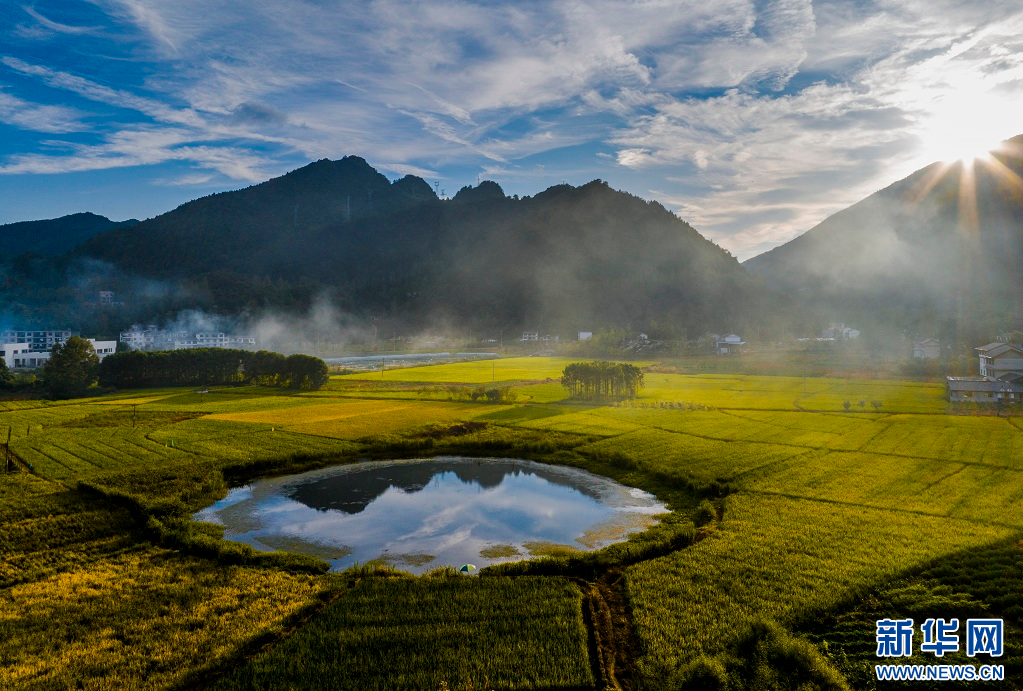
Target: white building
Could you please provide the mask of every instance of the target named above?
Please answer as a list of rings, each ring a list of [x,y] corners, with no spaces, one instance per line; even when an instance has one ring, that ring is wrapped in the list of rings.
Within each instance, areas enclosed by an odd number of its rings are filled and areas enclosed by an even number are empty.
[[[7,343],[27,343],[32,350],[38,352],[49,352],[56,343],[62,343],[72,336],[78,336],[80,332],[69,330],[10,330],[0,331],[0,342]]]
[[[93,346],[100,360],[101,361],[110,355],[116,353],[117,345],[118,341],[110,340],[101,341],[93,339],[88,339]]]
[[[257,342],[254,337],[229,335],[223,332],[193,333],[185,331],[160,330],[156,325],[143,326],[136,324],[131,329],[120,334],[120,341],[135,350],[171,350],[195,348],[224,348],[255,349]]]
[[[8,369],[13,369],[30,366],[24,363],[31,358],[37,357],[38,353],[33,353],[32,349],[29,343],[0,343],[0,356],[4,361]]]
[[[822,338],[829,338],[837,340],[849,340],[858,338],[860,334],[859,330],[848,327],[843,323],[831,323],[822,333]]]
[[[52,349],[42,350],[37,350],[29,343],[0,343],[0,356],[10,370],[22,369],[33,369],[42,367],[50,358]],[[101,362],[106,357],[116,352],[117,341],[100,341],[93,339],[86,339],[92,344]]]
[[[196,333],[194,337],[175,341],[172,349],[209,348],[254,348],[257,340],[253,337],[228,335],[222,332],[215,333]]]
[[[577,340],[581,341],[585,341],[593,339],[593,333],[588,331],[579,331],[578,334],[578,338]]]

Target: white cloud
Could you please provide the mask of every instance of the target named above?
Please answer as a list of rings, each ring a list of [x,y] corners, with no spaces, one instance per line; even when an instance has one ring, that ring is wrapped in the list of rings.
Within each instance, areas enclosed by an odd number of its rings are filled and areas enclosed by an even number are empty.
[[[81,131],[86,129],[80,119],[83,114],[74,109],[62,106],[39,105],[27,102],[4,92],[0,89],[0,123],[4,123],[21,129],[49,133],[63,133]]]

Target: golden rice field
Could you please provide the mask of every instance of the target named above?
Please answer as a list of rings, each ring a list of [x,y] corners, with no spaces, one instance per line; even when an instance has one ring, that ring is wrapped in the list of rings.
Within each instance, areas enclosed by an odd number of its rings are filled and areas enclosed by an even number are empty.
[[[694,492],[713,486],[717,515],[695,544],[624,567],[622,587],[638,645],[629,661],[633,688],[660,688],[686,679],[686,665],[705,655],[732,666],[737,649],[762,620],[771,620],[799,636],[810,624],[862,610],[860,599],[950,557],[1002,544],[996,554],[1023,562],[1023,503],[1023,423],[1020,418],[948,415],[942,387],[926,383],[744,375],[648,373],[639,398],[613,406],[570,402],[556,380],[569,359],[514,358],[336,376],[324,390],[295,395],[255,388],[145,391],[66,402],[20,401],[0,402],[0,436],[34,471],[0,475],[0,687],[19,689],[82,688],[179,688],[254,655],[253,643],[289,627],[290,618],[340,587],[328,576],[292,573],[270,566],[234,566],[154,545],[126,510],[101,503],[77,490],[78,480],[193,502],[203,493],[188,482],[219,486],[209,478],[229,467],[269,468],[296,457],[353,458],[393,441],[430,439],[461,422],[473,421],[484,430],[456,439],[463,449],[525,440],[536,458],[546,439],[556,439],[556,459],[616,474],[638,485]],[[520,627],[523,637],[488,633],[492,648],[556,636],[569,688],[594,688],[578,618],[579,594],[557,578],[531,596],[502,585],[486,597],[513,599],[505,617],[539,616],[541,598],[560,592],[557,618]],[[365,639],[389,651],[376,664],[399,664],[400,646],[386,647],[387,637],[404,637],[426,650],[430,627],[421,621],[403,631],[401,607],[387,606],[387,579],[372,585],[373,599],[351,599],[366,611],[356,617],[335,613],[349,627],[371,626],[336,638],[350,648]],[[408,688],[439,688],[440,665],[463,665],[466,652],[426,652],[407,667]],[[448,385],[488,385],[495,381],[512,387],[514,405],[445,400]],[[467,665],[461,679],[487,680],[497,688],[532,688],[515,682],[515,656],[502,651],[500,669]],[[281,675],[282,658],[264,654],[250,671],[232,678],[229,688],[247,688],[243,679]],[[989,594],[981,605],[1015,623],[1014,604]],[[313,665],[322,652],[315,638],[294,639]],[[829,660],[846,644],[837,631],[813,633],[831,646]],[[976,584],[952,582],[946,600]],[[540,670],[541,661],[523,651],[529,669]],[[426,599],[448,586],[423,586]],[[468,629],[452,622],[452,641]],[[354,674],[351,689],[366,681]]]
[[[0,687],[32,689],[164,689],[220,665],[257,634],[280,629],[288,617],[313,601],[326,585],[316,577],[237,567],[228,567],[151,548],[114,553],[54,575],[5,589],[0,596],[0,631],[4,631]]]
[[[358,380],[369,379],[387,381],[429,382],[433,383],[446,382],[477,384],[500,382],[558,379],[565,366],[574,361],[569,358],[543,357],[520,357],[449,364],[393,369],[382,372],[343,375],[335,379],[344,380]]]
[[[403,430],[435,422],[447,422],[460,419],[471,419],[480,415],[505,410],[507,406],[487,406],[458,403],[398,401],[351,400],[346,402],[303,406],[295,408],[214,414],[205,419],[249,423],[269,424],[290,432],[341,439],[353,439]]]

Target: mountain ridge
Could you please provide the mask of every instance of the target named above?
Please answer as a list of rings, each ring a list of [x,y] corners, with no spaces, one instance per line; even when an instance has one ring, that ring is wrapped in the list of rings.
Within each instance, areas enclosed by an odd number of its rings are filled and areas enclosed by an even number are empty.
[[[15,222],[0,226],[0,254],[12,257],[28,254],[44,256],[58,256],[74,249],[95,235],[120,227],[125,227],[137,224],[138,220],[113,221],[103,216],[89,212],[79,212],[57,218]]]
[[[1023,135],[1009,140],[984,160],[929,165],[831,216],[794,240],[746,261],[742,266],[770,285],[799,300],[800,304],[831,315],[834,321],[883,322],[913,335],[942,336],[946,340],[967,341],[988,338],[1023,322]]]

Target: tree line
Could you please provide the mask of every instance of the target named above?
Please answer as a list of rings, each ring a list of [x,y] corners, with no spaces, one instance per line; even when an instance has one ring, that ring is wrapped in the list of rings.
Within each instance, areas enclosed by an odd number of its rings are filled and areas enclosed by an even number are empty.
[[[601,401],[616,400],[636,397],[643,384],[643,373],[640,368],[630,364],[605,361],[593,361],[585,363],[572,363],[565,367],[562,376],[562,384],[567,390],[572,398]]]
[[[99,364],[99,384],[104,387],[131,388],[226,385],[248,383],[272,387],[299,389],[318,389],[329,380],[327,365],[320,358],[298,354],[287,356],[274,352],[211,348],[167,351],[135,351],[112,354]]]

